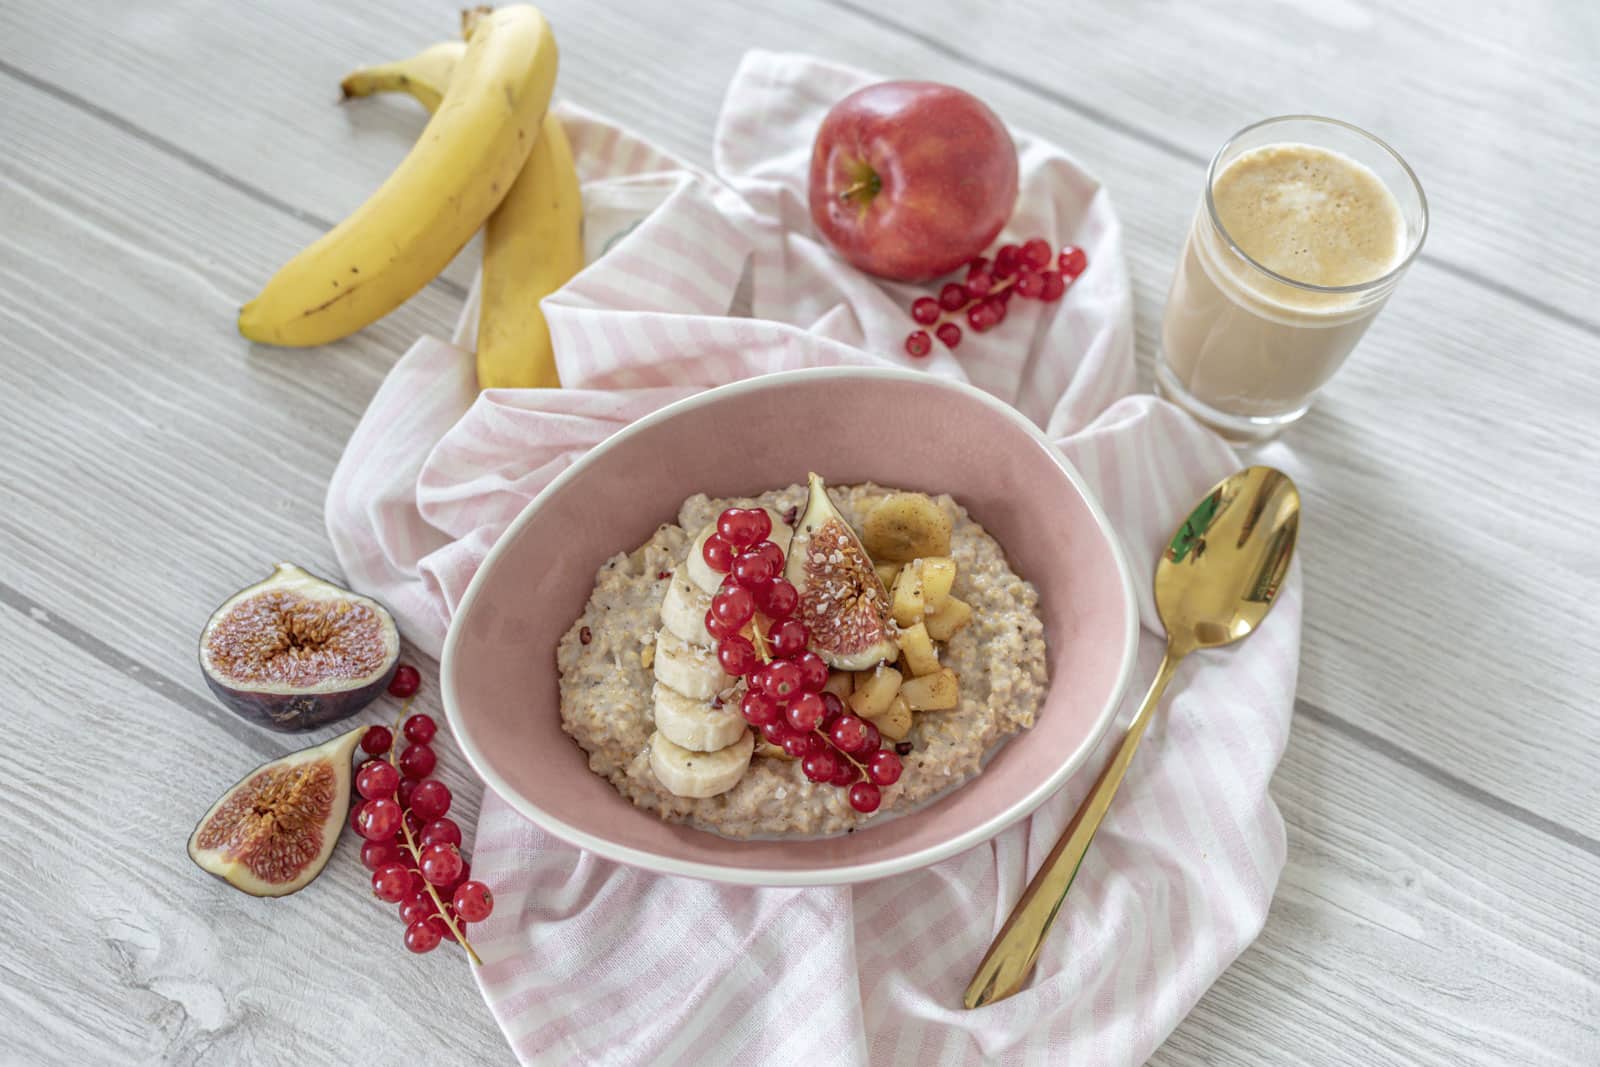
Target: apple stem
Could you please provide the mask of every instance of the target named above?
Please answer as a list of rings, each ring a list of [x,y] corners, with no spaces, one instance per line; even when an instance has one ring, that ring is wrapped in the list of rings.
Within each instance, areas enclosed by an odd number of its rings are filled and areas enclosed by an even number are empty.
[[[870,196],[879,192],[881,188],[881,180],[875,172],[868,177],[856,181],[838,194],[840,201],[848,201],[857,194],[865,191]]]

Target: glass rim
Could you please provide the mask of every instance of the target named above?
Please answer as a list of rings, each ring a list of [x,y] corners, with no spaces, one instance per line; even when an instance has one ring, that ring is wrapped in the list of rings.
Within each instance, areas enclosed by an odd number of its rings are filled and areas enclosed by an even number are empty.
[[[1430,226],[1430,212],[1424,191],[1414,171],[1395,149],[1379,137],[1351,123],[1325,116],[1310,114],[1288,114],[1266,118],[1239,129],[1224,142],[1213,156],[1207,169],[1204,203],[1212,225],[1231,251],[1255,269],[1273,280],[1296,289],[1317,294],[1357,294],[1371,291],[1398,279],[1415,259],[1424,245]],[[1421,230],[1413,246],[1398,264],[1376,279],[1352,285],[1322,286],[1289,278],[1260,263],[1239,247],[1218,216],[1213,196],[1213,189],[1223,154],[1242,137],[1265,126],[1291,121],[1305,121],[1341,127],[1372,143],[1392,158],[1410,181],[1421,207]]]

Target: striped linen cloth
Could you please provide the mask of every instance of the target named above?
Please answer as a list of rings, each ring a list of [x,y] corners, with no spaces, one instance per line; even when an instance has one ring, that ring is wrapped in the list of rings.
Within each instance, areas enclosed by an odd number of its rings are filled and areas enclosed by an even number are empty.
[[[846,889],[748,889],[656,876],[598,859],[542,832],[488,792],[471,862],[497,895],[496,913],[472,934],[485,963],[475,977],[514,1051],[523,1063],[725,1064],[1141,1063],[1261,929],[1285,856],[1284,826],[1266,787],[1287,739],[1298,660],[1302,581],[1295,565],[1271,624],[1245,644],[1188,660],[1083,866],[1026,992],[973,1013],[958,1007],[965,983],[1029,877],[1066,825],[1115,739],[1057,796],[992,841],[924,870]],[[913,363],[902,350],[913,290],[848,270],[811,236],[803,187],[811,137],[827,106],[871,77],[804,57],[751,52],[736,73],[717,128],[714,174],[699,171],[594,116],[562,108],[584,184],[590,267],[545,303],[564,389],[477,392],[470,353],[477,307],[470,299],[452,343],[424,337],[397,363],[350,440],[326,499],[329,532],[350,584],[389,603],[415,645],[437,655],[452,610],[496,535],[561,469],[618,428],[673,399],[731,380],[814,364],[901,364],[972,382],[1013,404],[1048,431],[1097,492],[1135,563],[1143,626],[1138,678],[1118,721],[1130,716],[1161,654],[1149,572],[1167,535],[1205,488],[1240,465],[1226,445],[1169,405],[1134,391],[1131,304],[1116,218],[1104,189],[1060,148],[1017,132],[1023,190],[1006,240],[1037,235],[1086,247],[1091,266],[1058,305],[1015,301],[1004,327]]]

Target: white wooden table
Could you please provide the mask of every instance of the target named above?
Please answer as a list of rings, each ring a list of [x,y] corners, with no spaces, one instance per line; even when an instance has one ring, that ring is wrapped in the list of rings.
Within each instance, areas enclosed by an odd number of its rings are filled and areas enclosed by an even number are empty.
[[[705,163],[721,91],[745,47],[804,49],[890,74],[947,80],[977,92],[1012,122],[1058,139],[1109,184],[1126,227],[1145,381],[1170,271],[1210,153],[1234,128],[1273,112],[1339,115],[1389,138],[1419,171],[1434,213],[1424,255],[1322,405],[1271,456],[1302,485],[1307,611],[1298,716],[1273,792],[1289,823],[1289,860],[1264,933],[1158,1052],[1158,1063],[1600,1063],[1600,463],[1599,153],[1600,8],[1580,0],[1419,0],[1386,8],[1361,0],[1008,4],[950,1],[754,5],[731,0],[607,5],[556,0],[545,6],[563,48],[559,94],[624,121],[682,156]],[[234,894],[192,868],[181,847],[198,813],[246,768],[295,744],[239,723],[207,694],[195,663],[194,636],[216,602],[282,557],[334,571],[320,516],[323,492],[344,440],[393,359],[420,333],[448,329],[476,261],[472,251],[395,315],[345,343],[314,351],[251,350],[233,331],[235,309],[277,265],[363,199],[411,143],[421,120],[409,100],[337,105],[337,79],[356,63],[404,56],[456,29],[451,5],[351,0],[227,4],[12,1],[0,6],[0,715],[0,1063],[370,1061],[508,1063],[509,1054],[457,953],[410,958],[347,843],[312,890],[272,904]],[[478,794],[447,744],[441,762],[469,825]]]

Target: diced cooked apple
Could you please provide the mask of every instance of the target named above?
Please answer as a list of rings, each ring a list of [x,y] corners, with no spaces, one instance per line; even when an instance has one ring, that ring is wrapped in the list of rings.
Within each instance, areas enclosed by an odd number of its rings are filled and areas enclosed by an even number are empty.
[[[924,620],[928,634],[935,640],[946,641],[971,621],[972,609],[967,603],[953,596],[948,596],[941,607],[933,613],[926,616]]]
[[[931,612],[939,609],[950,594],[957,571],[955,561],[948,557],[930,557],[920,561],[925,609]]]
[[[852,673],[847,671],[839,671],[831,673],[823,691],[834,694],[841,700],[847,700],[854,688],[854,681]]]
[[[899,671],[891,667],[881,665],[871,672],[857,672],[854,691],[848,699],[847,704],[857,715],[871,719],[883,713],[889,706],[900,687],[903,677]]]
[[[910,674],[916,677],[932,674],[940,670],[940,664],[932,640],[924,622],[920,622],[900,632],[898,642],[904,661]]]
[[[880,580],[886,589],[891,589],[903,565],[891,562],[878,562],[873,565]]]
[[[913,723],[912,710],[905,700],[897,694],[883,712],[871,721],[883,737],[896,742],[904,740],[909,733]]]
[[[924,616],[924,605],[923,586],[920,575],[920,568],[912,563],[902,568],[893,585],[891,597],[891,612],[896,622],[903,627],[908,627],[922,620]]]
[[[960,703],[959,677],[950,668],[942,668],[938,672],[908,680],[901,685],[899,693],[911,709],[918,711],[936,711],[953,709]]]

